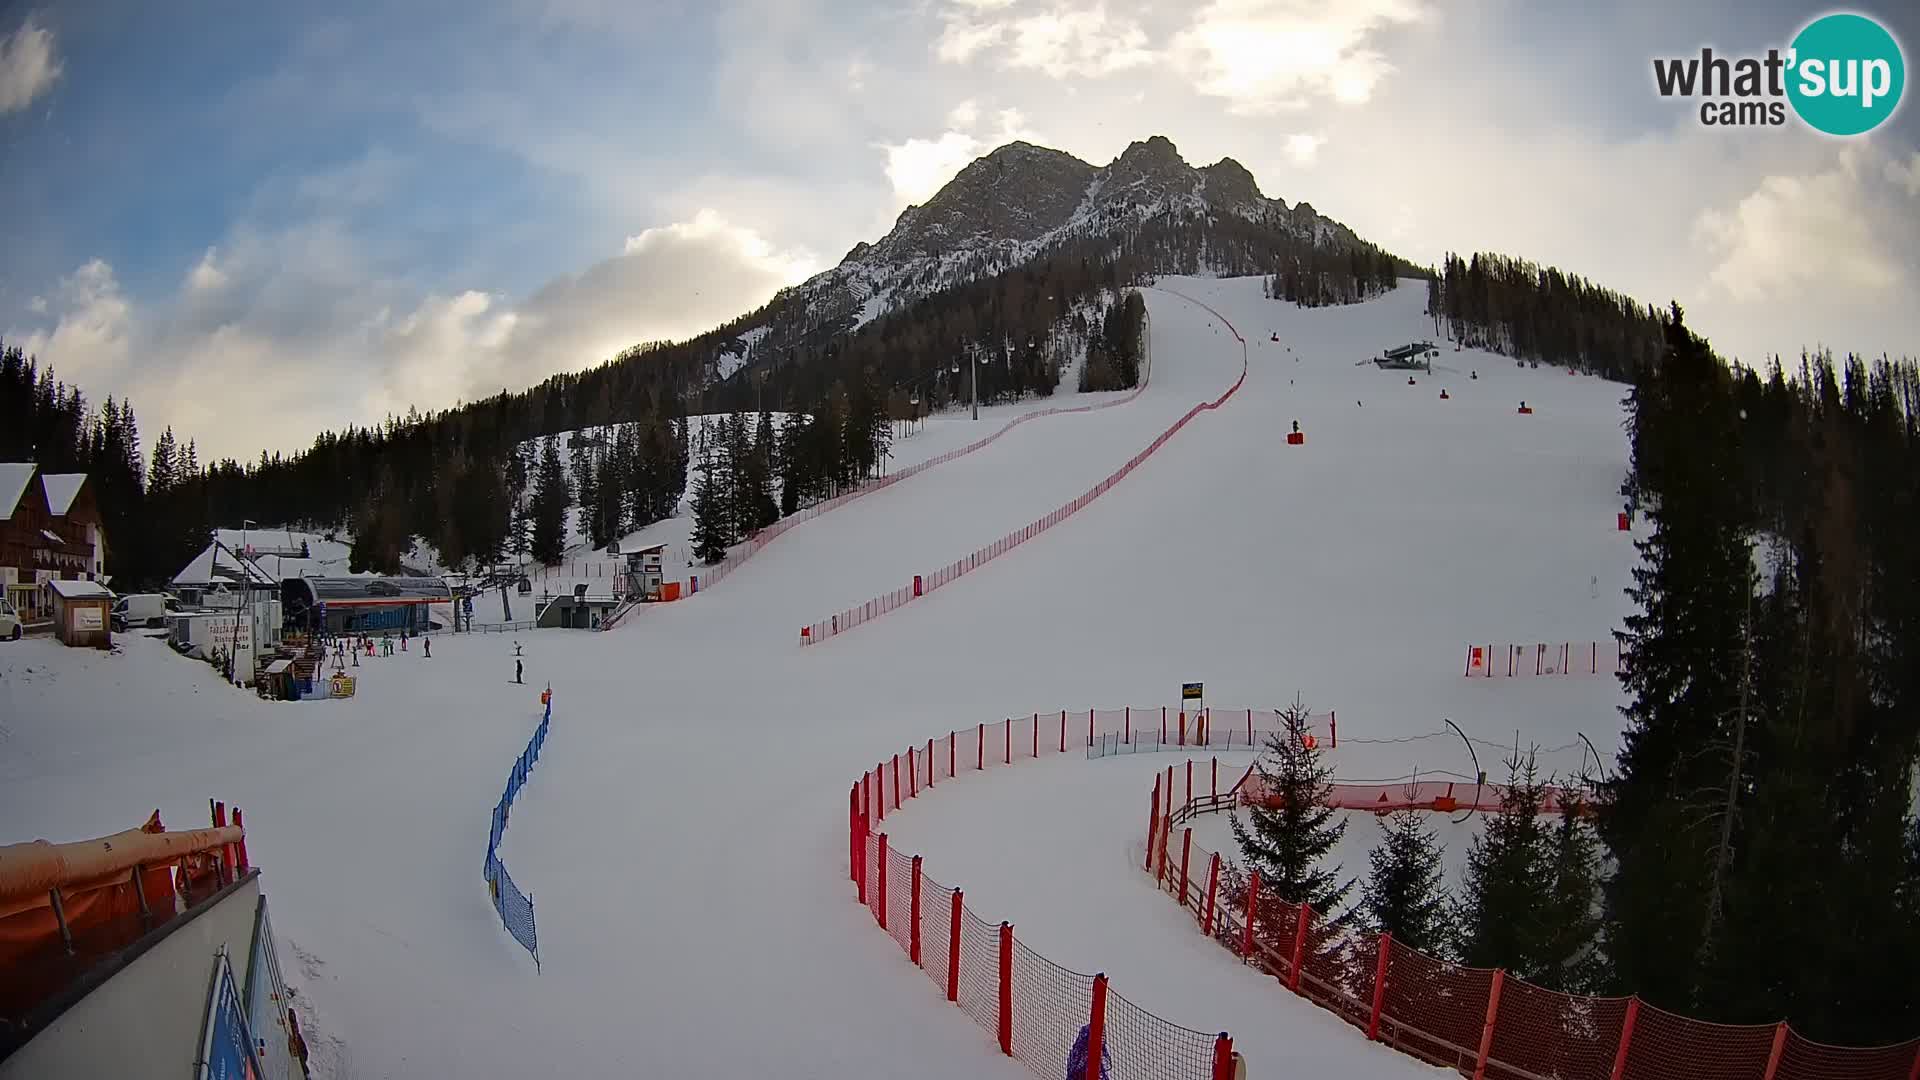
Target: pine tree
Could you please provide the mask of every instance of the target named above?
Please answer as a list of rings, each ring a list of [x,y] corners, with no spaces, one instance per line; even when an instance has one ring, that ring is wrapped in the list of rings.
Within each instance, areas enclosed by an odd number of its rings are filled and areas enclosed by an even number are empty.
[[[748,536],[774,523],[780,516],[779,506],[773,498],[771,469],[772,451],[771,418],[763,412],[759,426],[762,434],[744,454],[744,463],[739,480],[741,535]]]
[[[724,559],[732,540],[728,527],[723,478],[718,473],[713,453],[709,451],[700,461],[692,505],[693,525],[691,537],[694,557],[704,565],[712,565]]]
[[[1306,745],[1308,712],[1299,703],[1277,712],[1283,728],[1272,736],[1254,766],[1263,793],[1261,802],[1233,815],[1230,825],[1247,867],[1261,875],[1261,894],[1293,904],[1309,904],[1323,920],[1345,915],[1339,910],[1355,884],[1352,878],[1341,881],[1341,867],[1321,864],[1344,834],[1347,823],[1328,803],[1332,789],[1332,769],[1322,761],[1319,747]]]
[[[1500,967],[1532,980],[1541,968],[1539,909],[1550,884],[1543,874],[1549,858],[1549,839],[1539,817],[1546,791],[1540,779],[1534,750],[1508,759],[1508,783],[1501,792],[1499,811],[1487,821],[1484,833],[1472,841],[1456,918],[1460,961],[1471,967]]]
[[[172,489],[177,481],[179,468],[176,462],[176,440],[169,425],[155,444],[148,476],[147,488],[150,495],[163,495]]]
[[[1582,994],[1600,988],[1601,963],[1595,946],[1599,923],[1599,841],[1579,801],[1568,797],[1561,805],[1558,820],[1549,838],[1545,864],[1548,892],[1539,908],[1541,923],[1533,981],[1546,988]]]
[[[1443,884],[1442,852],[1424,811],[1407,808],[1380,818],[1381,840],[1369,853],[1370,874],[1363,887],[1361,908],[1370,931],[1390,933],[1395,941],[1432,956],[1443,956],[1451,941],[1450,902]]]
[[[544,439],[537,473],[531,511],[530,549],[534,559],[545,565],[557,565],[564,555],[567,532],[567,512],[573,500],[559,454],[557,439],[550,436]]]

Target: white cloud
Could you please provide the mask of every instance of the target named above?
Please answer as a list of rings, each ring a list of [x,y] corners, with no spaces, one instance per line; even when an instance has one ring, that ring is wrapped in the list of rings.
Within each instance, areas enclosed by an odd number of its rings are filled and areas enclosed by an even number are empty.
[[[994,4],[966,3],[946,15],[944,30],[935,44],[935,55],[948,63],[964,63],[990,49],[986,56],[1002,68],[1035,70],[1056,79],[1102,76],[1148,65],[1155,59],[1145,31],[1134,19],[1114,16],[1103,2],[1077,8],[1064,3],[1037,14],[1016,17],[999,14],[984,17],[983,11],[1003,12],[1012,6],[1012,0]]]
[[[1285,153],[1293,164],[1302,166],[1312,164],[1316,158],[1320,147],[1328,140],[1325,136],[1309,133],[1295,133],[1287,136],[1284,146]]]
[[[969,163],[998,146],[1016,140],[1039,141],[1040,136],[1027,129],[1024,115],[1016,108],[1003,108],[995,114],[999,127],[990,137],[983,138],[961,128],[972,128],[978,120],[978,106],[970,99],[948,117],[953,128],[934,138],[910,138],[898,144],[876,143],[886,154],[885,170],[899,206],[924,202]]]
[[[555,372],[585,368],[641,341],[689,338],[751,309],[819,267],[809,254],[780,248],[709,209],[686,221],[653,228],[627,238],[620,254],[552,281],[518,303],[482,290],[416,293],[405,282],[380,279],[349,240],[324,223],[280,230],[237,229],[219,249],[209,249],[182,277],[178,293],[146,305],[129,301],[108,262],[89,259],[48,295],[39,327],[5,334],[96,397],[132,397],[148,428],[170,423],[182,437],[195,437],[206,454],[252,455],[261,448],[294,450],[322,429],[370,422],[415,406],[427,412],[505,389],[522,389]]]
[[[1393,67],[1370,39],[1379,30],[1423,17],[1416,0],[1354,0],[1333,6],[1296,0],[1213,0],[1198,11],[1191,25],[1174,37],[1169,52],[1173,64],[1204,94],[1229,99],[1229,109],[1239,115],[1259,115],[1306,106],[1314,97],[1326,97],[1343,104],[1364,104]]]
[[[1709,276],[1712,286],[1740,303],[1807,298],[1808,293],[1887,301],[1911,293],[1914,284],[1902,260],[1901,239],[1885,229],[1887,199],[1920,198],[1920,188],[1897,162],[1886,162],[1881,170],[1869,169],[1874,151],[1864,144],[1847,144],[1832,167],[1812,174],[1767,175],[1730,209],[1709,208],[1697,218],[1696,235],[1718,258]],[[1898,186],[1894,191],[1877,190],[1882,179]],[[1906,207],[1904,216],[1911,222],[1920,208]]]
[[[1915,151],[1907,162],[1891,161],[1886,164],[1884,172],[1888,181],[1903,188],[1910,197],[1920,198],[1920,151]]]
[[[228,280],[226,273],[219,268],[216,261],[216,249],[208,248],[202,258],[189,273],[185,284],[190,292],[200,293],[217,291],[224,287]]]
[[[866,79],[873,69],[873,64],[864,58],[857,57],[848,63],[846,71],[846,76],[848,88],[853,91],[858,92],[865,89]]]
[[[977,104],[974,100],[970,99],[957,104],[948,114],[947,123],[950,129],[961,131],[971,130],[978,121],[978,109]]]
[[[55,39],[52,32],[38,26],[30,19],[13,33],[0,40],[0,115],[24,109],[36,98],[48,90],[62,73],[63,65],[55,50]]]

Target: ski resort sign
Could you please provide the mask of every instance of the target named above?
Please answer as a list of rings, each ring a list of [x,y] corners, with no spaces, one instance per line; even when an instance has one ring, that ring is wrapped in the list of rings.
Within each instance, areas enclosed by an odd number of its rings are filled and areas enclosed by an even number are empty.
[[[1661,97],[1699,99],[1698,114],[1702,126],[1780,126],[1786,124],[1789,106],[1804,124],[1824,134],[1841,137],[1859,136],[1880,126],[1896,112],[1904,92],[1904,55],[1898,42],[1884,26],[1867,16],[1843,12],[1820,16],[1801,28],[1785,49],[1769,48],[1764,56],[1726,56],[1704,46],[1697,56],[1657,58],[1652,61],[1655,87]]]

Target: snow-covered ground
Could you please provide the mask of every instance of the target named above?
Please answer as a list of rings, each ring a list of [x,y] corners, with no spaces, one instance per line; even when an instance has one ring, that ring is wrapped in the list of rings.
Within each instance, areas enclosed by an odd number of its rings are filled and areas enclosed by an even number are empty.
[[[933,734],[1036,709],[1173,700],[1182,680],[1205,680],[1210,699],[1339,709],[1344,774],[1367,778],[1462,766],[1438,740],[1359,747],[1358,739],[1431,733],[1447,717],[1486,740],[1564,744],[1582,731],[1609,754],[1619,734],[1612,678],[1465,680],[1459,666],[1467,642],[1591,640],[1619,624],[1633,551],[1613,523],[1626,459],[1617,386],[1475,352],[1445,352],[1431,377],[1355,367],[1354,360],[1433,331],[1417,285],[1360,306],[1305,311],[1261,298],[1259,279],[1167,281],[1222,311],[1252,342],[1247,383],[1081,514],[949,587],[813,649],[797,647],[798,626],[939,566],[1074,497],[1240,373],[1241,349],[1216,319],[1169,292],[1152,290],[1153,384],[1132,405],[1024,424],[990,446],[796,528],[710,592],[649,610],[617,631],[523,633],[529,686],[511,686],[512,642],[501,635],[441,637],[433,653],[363,661],[358,697],[338,702],[263,704],[138,636],[107,657],[33,640],[0,648],[0,839],[77,839],[131,826],[157,805],[171,826],[197,824],[210,794],[246,808],[252,853],[296,958],[285,964],[355,1076],[518,1076],[550,1071],[678,1076],[875,1076],[1004,1077],[1023,1075],[878,932],[845,878],[845,792],[864,767]],[[900,817],[936,877],[965,885],[976,910],[1015,922],[1029,947],[1080,970],[1107,970],[1120,992],[1191,1028],[1233,1031],[1256,1074],[1428,1075],[1241,970],[1196,935],[1131,869],[1152,769],[1172,756],[1032,765],[958,783]],[[536,900],[544,973],[500,929],[479,874],[489,808],[538,718],[537,687],[555,686],[554,730],[514,813],[501,854]],[[965,444],[993,420],[932,422],[895,457]],[[990,828],[1005,801],[1027,809],[1020,828]],[[1283,444],[1297,418],[1307,444]]]

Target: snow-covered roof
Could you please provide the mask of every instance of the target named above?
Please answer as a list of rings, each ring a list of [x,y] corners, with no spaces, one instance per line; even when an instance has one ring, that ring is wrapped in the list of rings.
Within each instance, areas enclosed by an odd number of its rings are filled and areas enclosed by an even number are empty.
[[[47,474],[43,473],[41,477],[50,512],[55,515],[65,515],[70,511],[73,501],[88,477],[86,473]]]
[[[0,463],[0,512],[0,517],[11,518],[17,507],[20,499],[26,490],[36,470],[34,463]]]
[[[241,529],[223,528],[215,529],[215,535],[220,542],[237,551],[243,552],[250,547],[255,551],[298,553],[307,537],[283,528],[270,528],[250,527]]]
[[[257,565],[254,561],[237,556],[223,543],[211,543],[170,580],[174,586],[204,586],[223,581],[237,583],[250,580],[257,585],[276,585],[278,580]]]
[[[56,579],[46,583],[48,588],[64,599],[109,599],[113,594],[98,582],[85,580],[74,580]]]

